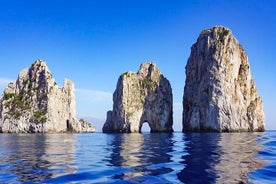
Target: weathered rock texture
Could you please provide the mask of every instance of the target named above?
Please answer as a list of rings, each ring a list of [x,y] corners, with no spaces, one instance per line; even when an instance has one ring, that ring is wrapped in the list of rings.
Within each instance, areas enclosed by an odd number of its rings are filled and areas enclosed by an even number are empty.
[[[116,89],[113,95],[113,111],[109,111],[107,114],[107,119],[103,127],[103,132],[120,132],[124,133],[137,132],[141,132],[141,127],[144,122],[148,122],[151,130],[151,132],[173,132],[172,126],[173,122],[172,113],[172,90],[169,82],[160,72],[155,63],[142,63],[138,72],[138,73],[127,72],[121,75],[118,81]]]
[[[217,131],[221,132],[228,131],[265,131],[264,112],[262,102],[259,96],[251,74],[248,59],[244,50],[233,35],[229,29],[221,26],[217,26],[210,29],[202,31],[197,41],[191,48],[191,53],[186,66],[186,81],[183,100],[183,131]]]
[[[74,132],[93,132],[96,130],[89,123],[82,121],[78,121],[76,118],[76,112],[74,90],[74,85],[70,80],[65,79],[63,88],[59,88],[56,83],[45,62],[41,60],[38,60],[33,63],[29,69],[25,69],[21,71],[16,82],[17,83],[10,83],[4,91],[0,104],[0,132],[19,133],[35,133],[39,132],[44,133],[51,132],[65,132],[69,131]]]

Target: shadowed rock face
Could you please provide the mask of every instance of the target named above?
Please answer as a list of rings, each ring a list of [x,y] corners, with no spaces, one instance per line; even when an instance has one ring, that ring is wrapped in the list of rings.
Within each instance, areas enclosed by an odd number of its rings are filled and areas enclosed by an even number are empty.
[[[95,131],[93,127],[86,122],[76,120],[76,111],[74,89],[74,83],[67,79],[65,79],[63,88],[58,88],[56,83],[45,62],[41,60],[37,60],[32,64],[30,68],[22,70],[19,75],[16,83],[10,83],[6,88],[0,101],[0,132],[18,133],[55,132],[64,132],[68,131],[77,132],[91,132]]]
[[[233,35],[229,29],[221,26],[217,26],[203,31],[191,49],[191,53],[186,66],[186,80],[183,99],[183,131],[217,131],[221,132],[228,131],[265,131],[264,112],[262,102],[259,96],[251,74],[248,59],[244,50]]]
[[[107,112],[107,119],[103,127],[103,132],[121,132],[125,133],[136,132],[141,132],[141,127],[144,122],[148,122],[152,132],[173,132],[172,126],[173,122],[172,113],[172,90],[169,82],[160,72],[155,63],[143,63],[137,73],[127,72],[121,75],[118,81],[116,89],[113,95],[113,111]]]

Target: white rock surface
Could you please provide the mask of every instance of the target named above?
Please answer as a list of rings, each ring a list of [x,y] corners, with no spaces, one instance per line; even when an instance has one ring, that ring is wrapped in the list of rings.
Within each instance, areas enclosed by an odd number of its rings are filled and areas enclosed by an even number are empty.
[[[183,131],[217,131],[221,132],[228,131],[265,131],[264,113],[262,101],[259,96],[253,79],[250,72],[250,68],[247,56],[243,48],[238,42],[229,29],[221,26],[215,27],[202,31],[197,41],[191,48],[191,53],[186,66],[186,80],[183,99]]]
[[[155,63],[142,63],[138,72],[139,73],[127,72],[121,75],[118,81],[116,89],[113,95],[113,111],[109,111],[107,114],[107,119],[103,127],[103,132],[120,132],[124,133],[137,132],[141,132],[141,127],[144,122],[148,122],[152,132],[172,132],[173,119],[172,116],[172,90],[169,82],[160,72]]]
[[[59,88],[56,83],[45,62],[41,60],[37,60],[32,64],[30,68],[22,70],[19,74],[17,81],[8,85],[4,91],[0,105],[0,132],[9,133],[43,133],[66,132],[68,131],[73,132],[94,132],[95,128],[90,124],[86,122],[76,120],[76,110],[74,91],[74,84],[70,80],[65,79],[63,88]]]

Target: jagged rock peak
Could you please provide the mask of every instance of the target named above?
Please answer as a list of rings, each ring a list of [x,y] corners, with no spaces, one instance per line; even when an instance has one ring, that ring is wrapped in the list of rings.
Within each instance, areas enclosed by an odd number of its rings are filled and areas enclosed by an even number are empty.
[[[161,74],[160,70],[157,67],[156,63],[155,62],[149,63],[150,62],[145,62],[141,64],[140,67],[140,68],[137,74],[141,76],[142,77],[149,77],[147,78],[159,77]]]
[[[0,102],[0,132],[25,133],[32,133],[41,132],[45,133],[50,132],[64,132],[68,131],[79,132],[91,132],[95,131],[94,127],[85,121],[78,121],[76,118],[76,111],[74,91],[74,83],[66,78],[64,82],[64,87],[60,88],[57,85],[52,75],[45,62],[41,60],[37,60],[28,68],[21,71],[18,76],[16,83],[10,83],[5,89]]]
[[[35,85],[32,87],[44,89],[48,92],[49,92],[50,88],[56,85],[55,81],[52,75],[45,62],[46,61],[40,60],[36,60],[31,66],[30,68],[23,69],[19,74],[16,83],[17,85],[21,85],[17,87],[20,89],[25,85],[25,87],[31,87],[31,85]],[[28,86],[26,86],[26,83],[28,83]]]
[[[125,133],[136,132],[141,132],[141,129],[144,122],[148,122],[152,132],[173,132],[172,126],[173,122],[172,115],[172,90],[169,82],[161,73],[154,62],[152,63],[145,62],[141,64],[139,71],[137,73],[129,72],[123,73],[118,80],[116,89],[113,95],[113,111],[107,111],[107,119],[103,127],[103,132],[121,132]]]
[[[221,132],[228,131],[265,131],[264,112],[262,102],[259,96],[253,79],[251,75],[248,58],[243,48],[228,28],[221,26],[215,26],[215,27],[202,31],[198,38],[196,43],[191,47],[191,53],[186,66],[186,79],[183,100],[183,131],[217,131]]]
[[[227,36],[231,36],[231,35],[233,36],[232,32],[229,28],[222,26],[216,26],[212,27],[213,28],[203,30],[199,36],[198,40],[200,40],[204,38],[204,37],[208,37],[213,40],[218,40],[223,41]]]

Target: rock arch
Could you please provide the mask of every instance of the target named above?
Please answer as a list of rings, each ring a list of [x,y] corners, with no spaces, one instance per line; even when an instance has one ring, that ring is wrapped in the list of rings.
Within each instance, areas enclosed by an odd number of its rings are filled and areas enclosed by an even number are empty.
[[[141,126],[146,121],[148,122],[152,132],[172,132],[173,119],[172,116],[173,113],[172,108],[172,90],[169,82],[160,72],[155,63],[142,63],[138,72],[137,73],[127,72],[121,75],[118,81],[116,89],[113,95],[113,111],[107,111],[107,119],[102,129],[104,133],[113,132],[129,133],[134,132],[141,132]]]

